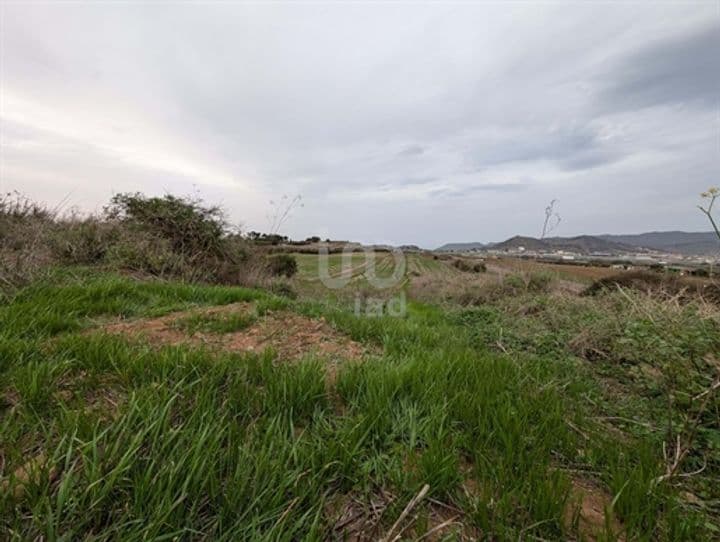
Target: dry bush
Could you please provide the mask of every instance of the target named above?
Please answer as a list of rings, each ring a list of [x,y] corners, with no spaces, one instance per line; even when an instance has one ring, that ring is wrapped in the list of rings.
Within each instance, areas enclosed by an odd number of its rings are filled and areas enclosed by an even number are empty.
[[[115,224],[103,221],[96,217],[83,218],[72,216],[56,222],[47,240],[55,258],[61,263],[90,265],[100,263],[105,259],[110,248],[118,241],[120,234],[119,228]]]
[[[45,207],[35,203],[17,193],[8,193],[0,196],[0,289],[5,290],[13,289],[28,283],[42,274],[53,260],[53,255],[47,243],[47,238],[55,228],[54,213]]]
[[[515,297],[529,293],[545,293],[550,291],[553,282],[553,278],[549,275],[540,273],[523,273],[519,274],[504,275],[499,281],[488,283],[478,288],[472,288],[466,289],[458,299],[459,303],[464,306],[473,305],[479,305],[496,302],[507,297]]]
[[[457,275],[446,275],[439,281],[437,277],[423,276],[413,279],[410,286],[410,295],[415,299],[430,302],[456,303],[465,306],[481,305],[496,302],[507,297],[515,297],[528,293],[538,293],[550,291],[553,286],[553,278],[549,275],[541,273],[521,273],[502,276],[478,275],[470,279],[466,276]]]
[[[453,267],[463,272],[482,273],[488,271],[484,262],[480,262],[463,259],[455,259],[452,263]]]
[[[597,280],[582,293],[593,297],[609,290],[616,290],[620,288],[647,293],[663,298],[676,298],[680,301],[686,302],[700,299],[720,305],[720,285],[717,281],[705,280],[643,270],[636,270],[617,274],[612,276]]]

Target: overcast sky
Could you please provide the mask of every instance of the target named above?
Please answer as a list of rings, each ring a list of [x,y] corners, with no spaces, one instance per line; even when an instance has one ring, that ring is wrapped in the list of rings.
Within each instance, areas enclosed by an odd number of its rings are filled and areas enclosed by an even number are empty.
[[[498,241],[515,234],[539,236],[547,201],[557,197],[562,221],[557,234],[628,233],[665,229],[708,230],[697,208],[698,194],[720,180],[720,1],[701,3],[412,3],[230,3],[194,4],[185,2],[1,3],[0,190],[16,190],[54,205],[63,201],[89,211],[99,209],[114,193],[139,190],[149,194],[199,192],[208,202],[221,203],[245,229],[268,230],[269,200],[301,194],[304,200],[281,231],[295,237],[318,235],[369,242],[414,243],[430,248],[451,241]]]

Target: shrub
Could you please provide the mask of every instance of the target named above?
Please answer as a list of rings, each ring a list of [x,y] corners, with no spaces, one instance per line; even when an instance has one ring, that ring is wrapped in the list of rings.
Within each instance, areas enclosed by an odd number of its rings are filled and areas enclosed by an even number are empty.
[[[661,287],[665,281],[662,275],[646,271],[639,270],[617,274],[597,280],[584,291],[584,295],[595,295],[607,289],[616,289],[619,287],[643,291],[650,291]]]
[[[463,259],[455,259],[452,263],[453,267],[461,271],[466,272],[481,273],[486,272],[487,268],[484,262],[478,262],[470,261]]]
[[[114,196],[102,215],[84,218],[73,215],[62,217],[15,193],[0,197],[0,289],[8,293],[38,277],[55,264],[107,265],[149,274],[195,281],[250,285],[262,284],[268,273],[263,260],[253,260],[247,240],[230,229],[220,208],[206,205],[198,199],[171,196],[147,197],[141,194],[121,194]]]
[[[139,193],[134,194],[119,194],[113,197],[105,212],[109,219],[118,219],[125,224],[140,231],[149,232],[168,241],[173,252],[187,256],[204,255],[222,256],[224,252],[223,242],[226,226],[224,215],[219,206],[206,207],[200,199],[180,198],[170,195],[162,197],[147,197]]]
[[[54,227],[54,213],[15,192],[0,196],[0,290],[8,291],[26,284],[41,275],[48,267],[53,259],[46,242],[47,237]]]
[[[530,292],[543,293],[549,291],[553,281],[553,277],[546,273],[530,273],[529,275],[525,275],[526,279],[525,284],[525,289]]]
[[[297,293],[289,283],[282,281],[274,281],[269,285],[269,290],[276,295],[287,298],[292,299],[297,299]]]
[[[284,276],[288,278],[294,276],[297,272],[297,260],[290,254],[279,253],[277,254],[268,255],[267,260],[268,268],[271,274],[275,276]]]
[[[585,290],[582,295],[594,296],[610,290],[616,290],[618,287],[666,297],[676,297],[681,301],[690,301],[694,299],[701,298],[713,303],[720,304],[720,286],[717,282],[688,278],[639,270],[620,273],[596,281]]]
[[[511,274],[498,281],[487,282],[480,284],[469,284],[462,287],[461,291],[451,297],[464,306],[474,306],[494,303],[509,297],[515,297],[530,293],[545,293],[550,291],[553,281],[552,276],[542,273],[531,273],[527,274]]]
[[[107,263],[112,266],[159,276],[166,276],[181,275],[189,279],[184,272],[184,263],[181,256],[172,252],[169,242],[165,240],[146,232],[136,231],[129,234],[125,230],[122,236],[109,249],[106,256]]]
[[[162,197],[149,197],[137,193],[116,195],[105,211],[107,219],[122,226],[124,234],[112,251],[110,258],[115,264],[158,275],[173,275],[187,280],[216,282],[236,284],[241,283],[249,261],[249,251],[243,238],[230,231],[223,212],[218,206],[206,206],[200,199],[180,198],[169,195]]]
[[[49,243],[54,255],[63,263],[74,264],[94,264],[102,262],[105,258],[108,251],[117,240],[119,233],[117,228],[114,224],[103,222],[96,218],[92,217],[84,220],[71,219],[57,224],[49,238]]]

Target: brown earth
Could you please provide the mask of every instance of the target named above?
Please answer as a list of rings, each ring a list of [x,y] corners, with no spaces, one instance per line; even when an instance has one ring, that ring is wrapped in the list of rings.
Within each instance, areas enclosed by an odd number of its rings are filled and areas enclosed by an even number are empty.
[[[604,539],[607,534],[620,541],[624,541],[623,526],[612,515],[610,511],[612,506],[612,496],[597,484],[588,480],[574,479],[568,501],[566,505],[564,521],[566,529],[570,532],[576,532],[582,541],[593,542]],[[606,520],[606,513],[610,514]],[[613,533],[607,533],[609,529]]]
[[[20,499],[25,493],[28,486],[40,483],[44,480],[53,481],[57,478],[57,469],[49,466],[49,462],[45,454],[41,452],[27,460],[24,464],[18,467],[8,479],[0,481],[0,492],[10,492],[15,499]]]
[[[271,347],[280,361],[295,361],[308,356],[317,356],[327,360],[329,373],[334,374],[338,360],[359,359],[372,350],[332,328],[323,318],[310,318],[285,310],[269,312],[245,329],[226,333],[198,332],[191,335],[177,326],[177,321],[195,315],[227,315],[237,312],[250,314],[254,311],[252,303],[236,303],[224,306],[172,313],[158,318],[119,322],[106,325],[102,329],[106,332],[142,337],[155,344],[162,345],[195,344],[230,352],[253,352],[260,353]]]

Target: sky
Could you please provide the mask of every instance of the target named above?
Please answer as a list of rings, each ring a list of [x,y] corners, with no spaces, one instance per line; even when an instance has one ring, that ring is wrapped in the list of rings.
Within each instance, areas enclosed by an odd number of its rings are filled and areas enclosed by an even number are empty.
[[[431,249],[446,242],[499,241],[515,234],[540,236],[546,205],[555,198],[561,219],[555,235],[710,229],[696,207],[701,191],[720,183],[720,2],[475,2],[451,3],[377,2],[262,2],[16,2],[0,0],[0,191],[16,191],[54,206],[96,213],[116,193],[141,191],[149,195],[198,195],[225,208],[231,220],[246,230],[268,231],[274,211],[296,196],[302,197],[279,231],[296,239],[314,235],[372,243],[415,244]]]

